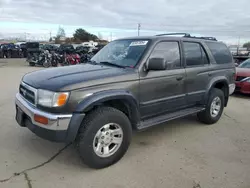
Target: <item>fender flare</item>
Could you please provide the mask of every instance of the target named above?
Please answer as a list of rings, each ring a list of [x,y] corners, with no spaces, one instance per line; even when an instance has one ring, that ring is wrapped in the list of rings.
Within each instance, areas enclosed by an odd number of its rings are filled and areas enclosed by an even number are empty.
[[[106,90],[108,91],[103,91],[95,93],[88,97],[82,100],[77,106],[75,110],[76,113],[85,113],[92,109],[95,106],[101,105],[103,103],[112,100],[119,100],[123,101],[125,106],[127,107],[130,112],[130,117],[131,122],[133,125],[138,123],[140,120],[139,105],[138,101],[134,95],[130,92],[125,90]]]
[[[224,76],[218,76],[220,77],[216,77],[211,80],[206,90],[205,98],[204,103],[206,104],[209,97],[209,94],[211,90],[217,83],[222,82],[226,85],[226,87],[227,91],[225,95],[225,106],[227,106],[229,95],[229,83],[226,77]]]
[[[93,108],[94,106],[102,104],[102,103],[110,100],[114,100],[116,99],[121,100],[125,102],[125,106],[129,108],[131,118],[130,120],[132,124],[132,127],[136,128],[137,124],[140,120],[139,108],[137,100],[130,92],[122,90],[107,90],[109,91],[105,91],[94,93],[93,95],[89,96],[81,101],[77,106],[74,112],[74,114],[70,122],[67,134],[66,140],[67,144],[73,142],[76,138],[79,129],[83,120],[86,115],[86,111],[87,112]]]

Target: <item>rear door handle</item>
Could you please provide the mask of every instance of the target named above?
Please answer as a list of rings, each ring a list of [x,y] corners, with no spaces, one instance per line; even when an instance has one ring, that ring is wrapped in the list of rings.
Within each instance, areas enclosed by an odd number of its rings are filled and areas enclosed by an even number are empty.
[[[183,78],[183,76],[178,76],[180,77],[176,77],[177,82],[178,81],[181,81]]]
[[[211,74],[209,71],[208,76],[212,76],[212,72]]]

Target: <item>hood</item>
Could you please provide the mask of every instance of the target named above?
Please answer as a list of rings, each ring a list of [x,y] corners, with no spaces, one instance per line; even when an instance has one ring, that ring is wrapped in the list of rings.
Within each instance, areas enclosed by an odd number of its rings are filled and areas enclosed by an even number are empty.
[[[237,76],[250,77],[250,68],[236,68],[236,72]]]
[[[138,79],[138,75],[134,69],[126,69],[106,66],[98,65],[84,64],[76,65],[72,66],[51,68],[32,72],[27,74],[23,78],[23,82],[29,85],[38,89],[44,89],[52,91],[68,91],[91,86],[100,85],[108,83],[112,83],[128,81],[132,81]]]

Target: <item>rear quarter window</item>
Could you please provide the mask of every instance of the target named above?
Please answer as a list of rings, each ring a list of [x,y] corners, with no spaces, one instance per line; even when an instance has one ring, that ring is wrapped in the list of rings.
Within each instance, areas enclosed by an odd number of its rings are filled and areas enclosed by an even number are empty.
[[[231,53],[230,52],[228,48],[225,44],[217,42],[206,42],[206,44],[210,50],[217,64],[226,64],[231,63],[233,62]]]

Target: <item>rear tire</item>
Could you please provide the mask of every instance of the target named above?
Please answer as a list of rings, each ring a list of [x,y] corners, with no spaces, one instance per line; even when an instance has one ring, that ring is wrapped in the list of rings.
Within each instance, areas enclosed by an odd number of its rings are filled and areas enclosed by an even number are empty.
[[[210,93],[207,105],[206,104],[206,108],[204,111],[200,112],[197,114],[199,121],[200,121],[206,124],[213,124],[217,122],[220,118],[224,109],[225,99],[223,91],[219,89],[213,88],[210,92]]]
[[[76,145],[79,153],[84,163],[88,166],[92,168],[99,169],[107,167],[114,164],[122,158],[126,152],[130,144],[132,132],[131,124],[127,116],[122,112],[114,108],[110,107],[100,107],[87,114],[87,115],[81,125],[76,141]]]

